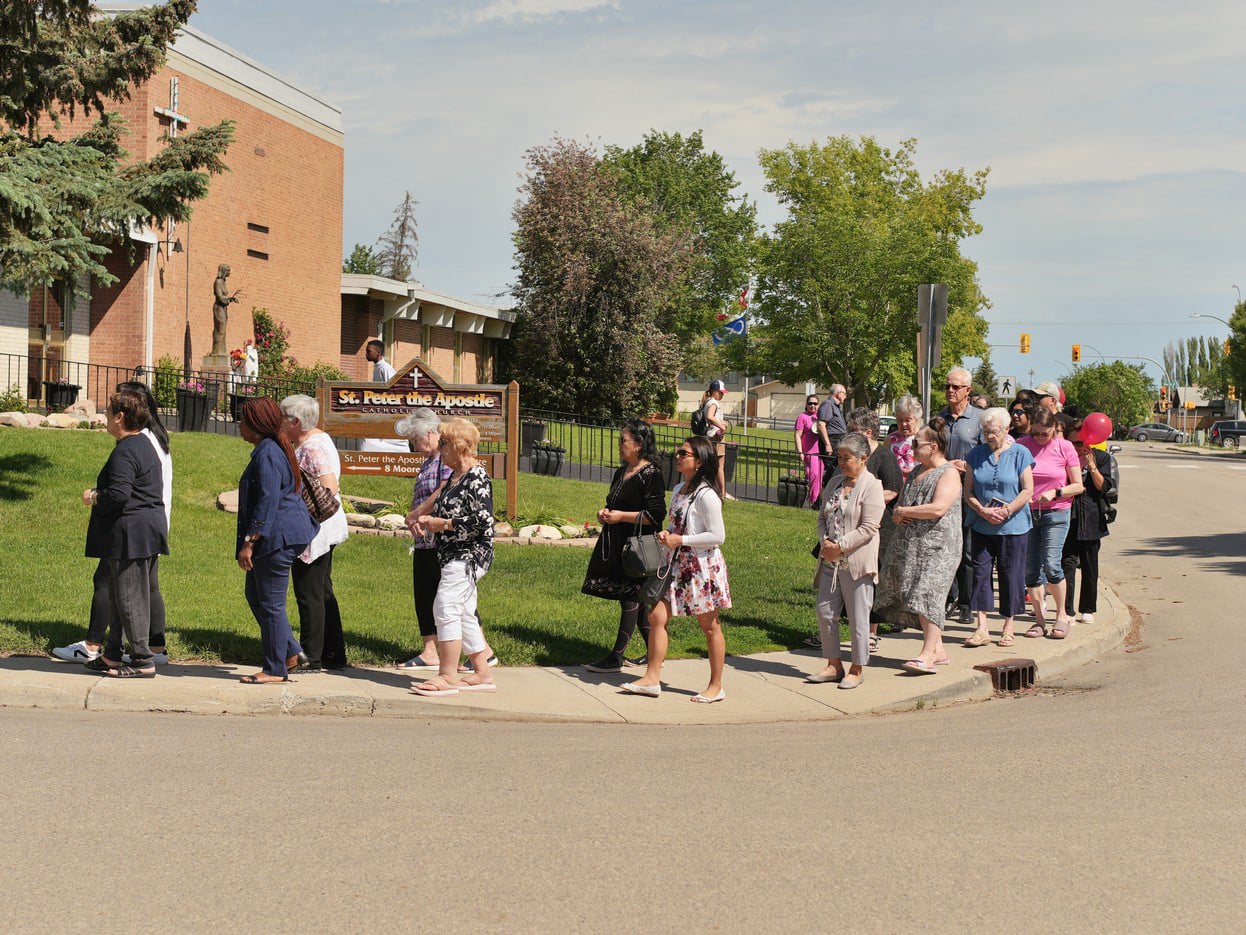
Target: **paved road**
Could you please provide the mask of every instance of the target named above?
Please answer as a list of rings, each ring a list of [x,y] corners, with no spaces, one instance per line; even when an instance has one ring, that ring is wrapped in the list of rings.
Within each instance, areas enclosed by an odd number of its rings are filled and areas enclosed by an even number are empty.
[[[645,930],[934,932],[975,930],[1135,932],[1240,931],[1246,903],[1246,794],[1242,793],[1244,710],[1238,633],[1246,554],[1241,492],[1246,462],[1133,446],[1125,451],[1122,514],[1104,550],[1115,586],[1146,622],[1134,652],[1116,652],[1033,697],[820,724],[688,728],[103,714],[0,711],[5,844],[0,850],[6,929],[13,931],[385,931],[389,930],[570,931]]]

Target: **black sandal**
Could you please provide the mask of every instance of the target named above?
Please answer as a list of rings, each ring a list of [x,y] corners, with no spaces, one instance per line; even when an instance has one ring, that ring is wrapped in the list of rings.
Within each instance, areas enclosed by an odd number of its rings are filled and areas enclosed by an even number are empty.
[[[116,670],[114,666],[105,661],[104,657],[101,655],[83,663],[83,667],[90,671],[104,673],[109,673]]]
[[[108,670],[107,673],[110,677],[121,678],[154,678],[156,674],[156,670],[154,666],[150,668],[140,668],[130,665],[123,665],[118,668]]]

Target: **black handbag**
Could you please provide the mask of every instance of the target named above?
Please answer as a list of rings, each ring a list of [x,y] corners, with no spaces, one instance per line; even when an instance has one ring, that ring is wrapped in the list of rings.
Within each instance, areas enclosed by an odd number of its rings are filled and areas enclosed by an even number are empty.
[[[324,523],[338,512],[341,507],[333,493],[316,477],[300,467],[301,485],[301,495],[312,517],[319,523]]]
[[[624,543],[621,553],[621,560],[624,573],[630,578],[644,578],[657,573],[662,564],[664,555],[670,551],[660,544],[655,533],[642,533],[642,519],[649,514],[642,512],[638,513],[633,533]]]

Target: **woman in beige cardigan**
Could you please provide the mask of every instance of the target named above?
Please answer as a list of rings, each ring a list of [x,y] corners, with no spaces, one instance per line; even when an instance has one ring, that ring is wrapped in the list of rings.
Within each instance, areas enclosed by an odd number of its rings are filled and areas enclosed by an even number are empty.
[[[819,516],[819,562],[814,581],[818,596],[816,610],[823,653],[827,661],[825,668],[805,679],[812,683],[837,683],[840,689],[854,689],[863,682],[863,670],[869,659],[869,623],[879,568],[879,527],[884,511],[884,493],[881,481],[865,469],[865,464],[870,452],[868,440],[861,433],[853,432],[842,437],[836,450],[840,472],[829,481]],[[851,630],[851,667],[845,675],[839,636],[839,615],[846,608]]]

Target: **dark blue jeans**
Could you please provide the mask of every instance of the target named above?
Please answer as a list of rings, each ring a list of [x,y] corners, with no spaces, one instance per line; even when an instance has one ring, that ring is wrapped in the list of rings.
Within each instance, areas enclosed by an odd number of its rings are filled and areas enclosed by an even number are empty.
[[[303,551],[305,545],[291,546],[261,555],[252,557],[253,569],[246,573],[245,586],[246,599],[260,628],[264,659],[263,672],[284,677],[288,674],[286,660],[302,651],[294,637],[287,614],[286,605],[291,566],[297,555]]]
[[[999,587],[998,613],[1006,619],[1015,617],[1024,606],[1026,598],[1025,578],[1029,531],[1014,535],[991,535],[972,530],[972,543],[974,582],[973,595],[970,606],[973,611],[989,611],[993,610],[992,567],[998,569]]]

